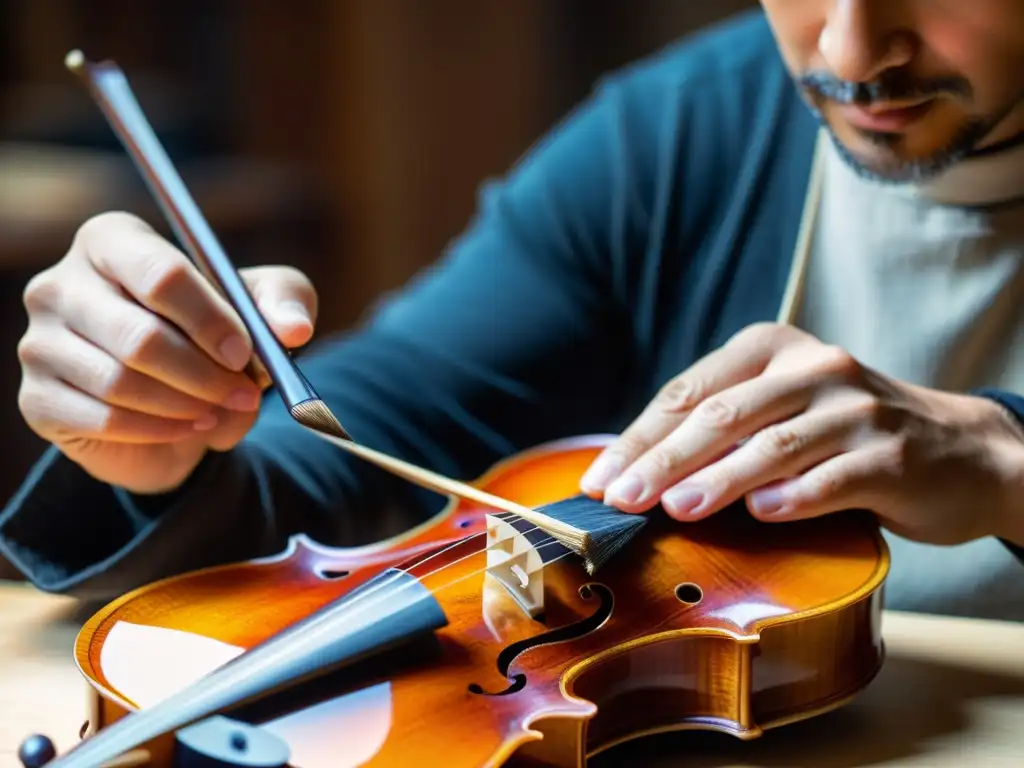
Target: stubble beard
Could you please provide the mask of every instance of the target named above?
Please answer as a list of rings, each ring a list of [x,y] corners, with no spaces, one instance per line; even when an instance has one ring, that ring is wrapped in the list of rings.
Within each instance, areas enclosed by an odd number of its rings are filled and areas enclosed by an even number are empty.
[[[967,118],[954,135],[943,147],[921,158],[908,158],[901,150],[907,139],[900,133],[866,131],[849,126],[856,134],[880,151],[881,159],[867,160],[857,156],[843,141],[823,111],[823,104],[855,104],[865,106],[876,103],[924,98],[950,98],[969,103],[973,94],[969,83],[960,78],[935,78],[925,82],[914,81],[905,71],[892,71],[873,83],[852,83],[841,81],[826,72],[811,72],[796,77],[796,82],[809,108],[829,135],[840,157],[859,177],[886,184],[896,184],[927,181],[936,178],[971,154],[1005,116],[1001,114],[997,119]]]
[[[829,135],[837,153],[853,172],[861,178],[884,184],[922,183],[935,179],[970,155],[993,128],[990,122],[974,119],[967,122],[943,148],[922,158],[909,159],[900,154],[900,146],[905,137],[899,134],[856,130],[859,135],[885,154],[885,159],[878,161],[866,161],[857,156],[839,137],[831,124],[818,109],[813,109],[819,122]]]

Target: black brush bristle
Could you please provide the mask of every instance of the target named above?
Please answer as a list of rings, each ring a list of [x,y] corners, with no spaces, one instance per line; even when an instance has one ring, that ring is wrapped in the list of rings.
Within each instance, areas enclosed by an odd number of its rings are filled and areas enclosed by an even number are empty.
[[[581,494],[540,508],[536,511],[586,532],[586,540],[580,548],[588,573],[593,574],[634,537],[647,522],[646,515],[625,513],[600,501]]]

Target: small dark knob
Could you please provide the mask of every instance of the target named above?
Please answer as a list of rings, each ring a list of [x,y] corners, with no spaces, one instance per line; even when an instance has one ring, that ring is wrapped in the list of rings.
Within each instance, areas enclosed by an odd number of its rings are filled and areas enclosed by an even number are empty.
[[[248,746],[248,740],[245,734],[239,731],[232,734],[230,738],[230,745],[237,751],[246,751]]]
[[[52,741],[46,736],[39,734],[34,734],[25,739],[22,743],[18,753],[19,760],[24,768],[42,768],[56,757],[56,749]]]

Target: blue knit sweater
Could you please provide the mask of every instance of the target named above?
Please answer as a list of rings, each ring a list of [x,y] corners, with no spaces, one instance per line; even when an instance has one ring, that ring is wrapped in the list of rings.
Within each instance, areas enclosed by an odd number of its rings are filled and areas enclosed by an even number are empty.
[[[324,342],[300,359],[304,372],[353,435],[366,444],[456,477],[474,478],[499,458],[540,443],[577,434],[619,432],[666,381],[748,324],[776,319],[799,227],[818,125],[797,94],[762,15],[754,12],[697,35],[602,80],[590,98],[538,143],[505,178],[483,187],[477,216],[436,265],[382,305],[359,331]],[[298,427],[272,395],[248,437],[231,452],[211,454],[182,489],[164,496],[139,498],[94,480],[54,449],[47,452],[0,515],[0,549],[41,589],[103,599],[155,578],[201,566],[277,552],[294,532],[331,544],[353,544],[376,537],[389,510],[405,511],[397,526],[418,521],[438,507],[437,500],[362,464]],[[985,392],[1024,419],[1024,402],[1010,393]]]

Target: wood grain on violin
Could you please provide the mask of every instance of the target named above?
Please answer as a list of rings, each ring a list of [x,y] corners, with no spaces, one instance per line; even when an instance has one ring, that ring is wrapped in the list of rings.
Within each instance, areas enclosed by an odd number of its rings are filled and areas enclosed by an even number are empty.
[[[346,649],[358,662],[267,696],[249,697],[229,716],[267,728],[289,743],[295,768],[432,765],[456,768],[523,763],[578,767],[599,751],[630,738],[677,728],[718,729],[743,738],[841,706],[872,680],[884,659],[879,623],[889,552],[871,516],[852,513],[781,525],[759,523],[738,507],[696,523],[682,525],[656,510],[636,537],[593,577],[559,542],[454,498],[440,515],[404,536],[363,548],[328,550],[299,537],[281,557],[206,570],[152,584],[113,602],[86,623],[75,647],[77,662],[95,692],[96,709],[84,741],[52,765],[71,766],[96,741],[104,758],[142,746],[160,768],[172,765],[173,732],[133,743],[127,721],[143,722],[175,698],[185,702],[204,671],[173,654],[198,654],[196,642],[206,642],[233,658],[205,678],[207,688],[235,683],[218,676],[253,648],[302,622],[295,643],[310,642],[318,630],[308,619],[333,612]],[[592,436],[543,446],[501,463],[477,483],[481,488],[529,507],[576,495],[580,477],[607,439]],[[160,704],[143,700],[144,679],[176,668],[182,669],[171,687],[181,692]],[[383,653],[364,652],[380,627],[409,629]],[[136,653],[134,674],[125,676],[125,653]],[[248,682],[267,670],[259,665],[242,669]],[[418,593],[441,611],[433,614]]]

